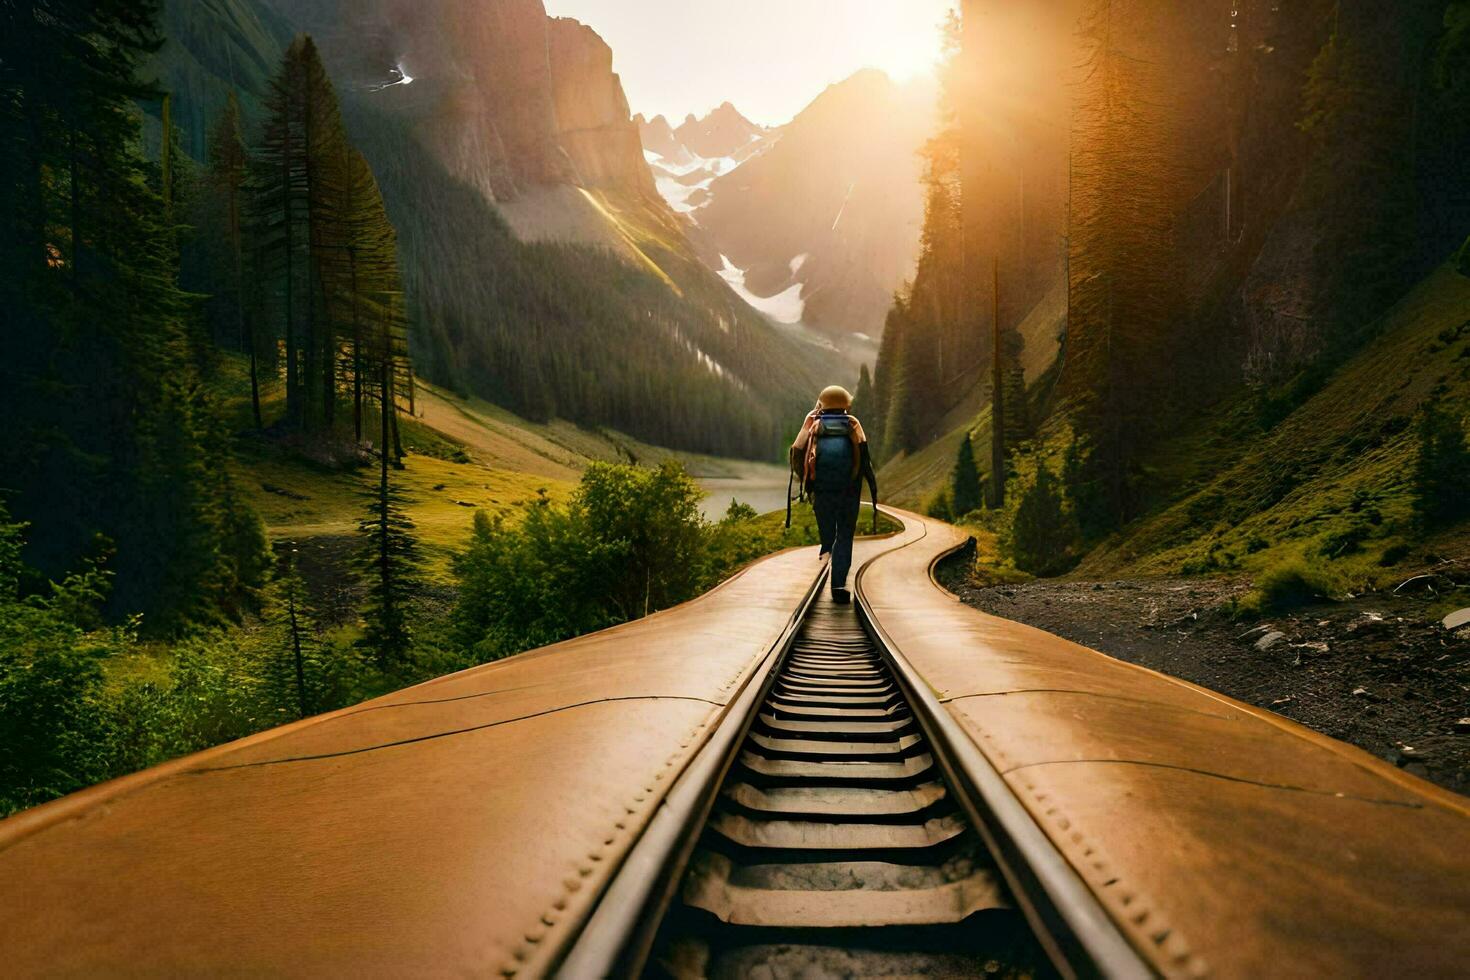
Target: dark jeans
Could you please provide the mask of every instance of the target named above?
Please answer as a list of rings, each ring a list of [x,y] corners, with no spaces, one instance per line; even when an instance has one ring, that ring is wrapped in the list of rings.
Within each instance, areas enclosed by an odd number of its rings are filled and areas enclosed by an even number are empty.
[[[861,503],[861,489],[856,488],[849,491],[816,491],[813,496],[813,507],[820,537],[822,551],[832,553],[830,583],[833,590],[845,589],[852,558],[853,540]]]

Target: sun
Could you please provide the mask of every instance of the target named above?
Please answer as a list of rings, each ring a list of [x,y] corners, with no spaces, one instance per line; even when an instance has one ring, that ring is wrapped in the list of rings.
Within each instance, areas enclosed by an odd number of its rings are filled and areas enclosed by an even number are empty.
[[[897,82],[935,73],[941,59],[943,46],[941,25],[951,4],[928,2],[903,5],[902,20],[875,18],[870,22],[873,30],[880,34],[873,45],[873,67],[881,69]]]
[[[901,47],[895,46],[884,54],[875,65],[896,81],[901,82],[925,75],[933,74],[938,65],[940,55],[937,43],[927,46],[918,43]]]

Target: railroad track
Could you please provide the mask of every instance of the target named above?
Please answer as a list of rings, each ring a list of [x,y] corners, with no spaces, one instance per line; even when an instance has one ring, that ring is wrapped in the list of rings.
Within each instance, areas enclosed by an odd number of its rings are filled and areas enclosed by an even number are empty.
[[[1237,702],[965,607],[933,587],[931,563],[965,541],[958,530],[905,513],[902,535],[862,544],[853,608],[828,606],[809,550],[769,556],[696,601],[641,621],[463,672],[126,776],[0,821],[0,942],[7,976],[445,974],[590,978],[605,976],[1060,975],[1064,977],[1462,976],[1470,959],[1470,814],[1462,801],[1362,753]]]
[[[1050,973],[1046,957],[1008,893],[1003,877],[941,775],[932,751],[891,671],[859,624],[853,607],[821,603],[811,611],[748,732],[720,792],[655,946],[650,971],[676,977],[961,975],[1023,977]]]
[[[560,972],[562,976],[637,975],[681,978],[925,976],[1044,977],[1105,972],[1066,928],[1035,931],[1032,923],[1058,923],[1056,905],[1018,902],[1012,884],[1036,884],[1035,868],[1006,871],[998,857],[1003,841],[1014,844],[986,809],[982,828],[976,790],[939,751],[905,684],[852,605],[838,606],[824,598],[811,602],[793,626],[785,651],[730,715],[702,761],[670,795],[670,803],[614,883]],[[1115,975],[1144,973],[1127,957]]]

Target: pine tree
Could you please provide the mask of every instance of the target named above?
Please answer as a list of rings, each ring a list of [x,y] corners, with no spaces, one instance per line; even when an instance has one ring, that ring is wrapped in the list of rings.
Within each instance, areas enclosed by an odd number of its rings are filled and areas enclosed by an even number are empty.
[[[1080,464],[1090,470],[1085,481],[1097,486],[1115,527],[1130,519],[1136,508],[1137,455],[1167,399],[1171,335],[1180,312],[1176,253],[1170,248],[1180,192],[1178,120],[1166,41],[1171,21],[1182,15],[1158,2],[1129,3],[1118,0],[1091,0],[1083,21],[1088,67],[1075,109],[1073,203],[1069,240],[1071,277],[1065,388],[1076,424],[1084,432],[1090,449]]]
[[[960,517],[980,509],[983,504],[981,483],[969,435],[967,432],[960,441],[955,464],[951,477],[951,504],[954,515]]]
[[[882,449],[884,422],[879,398],[868,366],[865,362],[860,368],[859,378],[854,394],[851,412],[862,420],[870,451],[876,464]]]
[[[1021,498],[1008,537],[1008,550],[1017,567],[1037,575],[1053,575],[1065,570],[1072,561],[1072,549],[1075,539],[1074,526],[1064,509],[1062,496],[1055,477],[1043,460],[1039,460],[1035,481]]]
[[[390,364],[394,397],[412,398],[412,369],[409,359],[407,329],[398,264],[396,232],[387,216],[379,189],[367,161],[357,150],[344,145],[344,158],[338,171],[340,182],[332,187],[333,206],[320,223],[320,265],[328,322],[333,333],[345,342],[337,374],[351,379],[355,440],[363,441],[363,403],[379,375],[377,365],[386,358]],[[401,457],[395,412],[391,424],[396,456]]]
[[[364,440],[364,404],[379,381],[379,364],[388,358],[393,398],[413,399],[413,372],[409,357],[406,307],[399,270],[396,232],[389,219],[377,181],[365,158],[348,140],[329,78],[310,38],[302,36],[293,43],[273,84],[262,145],[253,169],[255,235],[267,274],[277,283],[278,313],[285,344],[288,420],[311,431],[328,432],[334,427],[339,388],[350,385],[355,440]],[[395,458],[403,456],[395,412],[389,412],[389,439]]]
[[[1307,73],[1301,129],[1309,136],[1314,152],[1299,193],[1303,205],[1320,212],[1318,254],[1330,257],[1316,283],[1322,347],[1337,355],[1358,341],[1377,315],[1397,299],[1419,273],[1420,247],[1433,241],[1429,261],[1439,262],[1455,238],[1445,239],[1442,225],[1447,218],[1454,237],[1463,232],[1467,211],[1464,139],[1470,132],[1463,114],[1470,100],[1462,100],[1458,113],[1438,120],[1425,90],[1432,74],[1433,40],[1447,27],[1445,2],[1362,1],[1335,5],[1329,36]],[[1419,203],[1427,188],[1418,185],[1415,172],[1449,147],[1435,145],[1435,130],[1461,138],[1448,152],[1460,162],[1445,174],[1450,185]]]
[[[400,669],[409,662],[412,652],[412,633],[409,621],[409,601],[417,582],[419,559],[413,524],[404,511],[405,498],[400,487],[391,480],[390,445],[394,400],[393,364],[390,358],[384,358],[378,361],[380,414],[379,473],[378,486],[369,498],[369,515],[358,525],[365,544],[357,562],[368,587],[368,601],[364,616],[367,627],[358,645],[372,655],[384,670]]]
[[[1084,443],[1085,437],[1074,434],[1065,454],[1062,477],[1067,496],[1072,502],[1076,522],[1083,541],[1092,541],[1104,535],[1113,528],[1113,513],[1104,490],[1100,485],[1099,468],[1090,462],[1091,452]]]
[[[895,401],[894,395],[898,382],[898,368],[897,363],[901,329],[900,323],[902,295],[896,294],[885,318],[885,324],[873,373],[873,406],[868,412],[870,423],[876,431],[869,434],[881,459],[891,454],[891,431],[888,425],[888,420]]]
[[[323,264],[339,244],[330,240],[341,212],[337,195],[348,182],[344,172],[348,157],[345,133],[333,88],[313,41],[303,34],[292,43],[271,86],[261,144],[253,166],[252,229],[263,264],[261,272],[274,279],[286,364],[287,417],[292,424],[316,432],[330,427],[335,405],[337,338],[328,317]]]
[[[323,709],[325,704],[322,652],[316,621],[305,584],[296,565],[296,548],[288,544],[290,550],[280,564],[267,596],[266,641],[261,667],[267,702],[273,711],[284,717],[304,718]]]
[[[1420,529],[1426,533],[1434,533],[1470,516],[1470,451],[1463,422],[1438,402],[1431,402],[1425,409],[1419,425],[1419,448],[1414,471],[1414,510]]]
[[[216,213],[214,217],[221,222],[226,252],[226,275],[220,291],[229,297],[227,319],[232,319],[239,345],[248,355],[253,419],[258,430],[264,427],[261,407],[259,371],[259,345],[256,334],[256,310],[247,311],[245,261],[245,211],[250,162],[242,134],[239,105],[236,95],[232,90],[209,136],[209,182]]]
[[[1002,335],[1003,360],[1001,373],[1004,408],[1005,445],[1009,453],[1032,436],[1024,368],[1020,360],[1025,341],[1016,330],[1007,330]]]
[[[874,393],[872,380],[867,363],[863,363],[860,367],[859,379],[855,390],[853,403],[851,410],[854,415],[869,414],[869,408],[875,408]],[[875,437],[871,425],[867,425],[869,440],[873,441]]]

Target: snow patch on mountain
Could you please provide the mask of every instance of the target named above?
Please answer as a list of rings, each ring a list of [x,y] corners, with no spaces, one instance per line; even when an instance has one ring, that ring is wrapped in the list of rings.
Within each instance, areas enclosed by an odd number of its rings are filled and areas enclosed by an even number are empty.
[[[635,117],[644,145],[644,156],[655,179],[656,189],[672,209],[696,222],[695,212],[710,202],[710,186],[715,179],[729,174],[774,145],[777,134],[746,120],[727,103],[703,119],[690,118],[677,130],[672,130],[662,115],[648,121],[642,116]],[[690,140],[700,148],[694,149]]]
[[[683,214],[690,214],[699,206],[688,202],[698,191],[707,191],[711,179],[692,185],[683,183],[671,177],[661,175],[655,170],[655,188],[674,211]]]
[[[656,189],[674,211],[688,216],[709,202],[710,186],[714,180],[732,172],[751,157],[737,158],[729,156],[714,158],[706,158],[689,154],[686,162],[673,161],[645,148],[644,153],[654,177]]]
[[[801,322],[805,304],[801,295],[804,284],[798,283],[770,297],[761,297],[749,290],[745,283],[746,272],[733,264],[727,256],[721,254],[722,269],[718,272],[735,293],[748,304],[778,324],[793,325]]]

